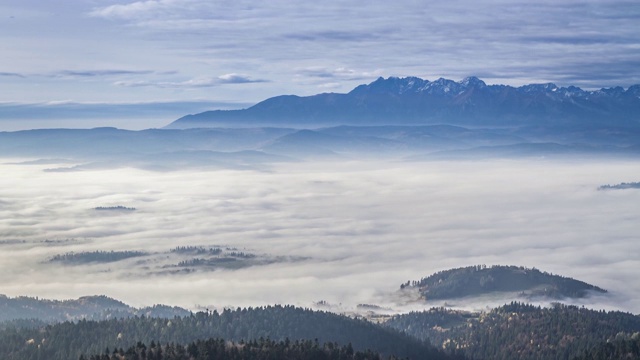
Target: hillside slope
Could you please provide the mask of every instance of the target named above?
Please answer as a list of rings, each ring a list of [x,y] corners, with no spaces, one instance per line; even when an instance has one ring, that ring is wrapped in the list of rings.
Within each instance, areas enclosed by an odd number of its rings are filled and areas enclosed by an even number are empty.
[[[451,354],[458,354],[475,359],[501,359],[508,360],[519,359],[523,360],[536,359],[571,359],[595,348],[599,348],[602,344],[640,331],[640,317],[629,313],[599,311],[558,304],[550,308],[544,308],[518,303],[512,303],[484,313],[472,313],[441,309],[435,309],[395,316],[386,322],[385,326],[402,331],[421,339],[428,340],[433,344],[443,348]]]
[[[190,342],[213,338],[221,338],[235,342],[264,338],[275,340],[317,340],[321,343],[334,342],[343,345],[351,344],[355,350],[370,350],[384,354],[417,359],[444,359],[449,358],[438,350],[415,339],[394,330],[380,327],[368,322],[330,313],[307,310],[290,306],[271,306],[273,307],[229,310],[219,313],[198,313],[190,316],[167,319],[140,317],[102,321],[80,321],[76,323],[68,322],[36,328],[24,328],[7,326],[0,331],[0,358],[7,360],[14,359],[28,359],[34,356],[48,360],[67,359],[76,359],[83,354],[97,354],[104,353],[105,348],[127,348],[141,342],[149,344],[152,340],[159,344],[173,343],[185,345]]]

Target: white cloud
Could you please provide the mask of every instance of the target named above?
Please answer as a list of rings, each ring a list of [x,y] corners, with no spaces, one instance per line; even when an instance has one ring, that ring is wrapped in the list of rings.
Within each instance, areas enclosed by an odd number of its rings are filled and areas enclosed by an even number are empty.
[[[222,83],[231,84],[256,83],[257,82],[266,82],[266,80],[254,79],[244,74],[230,73],[229,74],[225,74],[218,77],[218,81]]]
[[[291,303],[307,306],[320,299],[348,307],[360,303],[378,303],[398,308],[389,295],[408,279],[419,279],[441,269],[477,264],[509,264],[529,266],[586,281],[610,290],[612,298],[596,300],[589,305],[640,312],[640,284],[634,281],[639,264],[636,214],[640,191],[596,191],[600,184],[637,180],[637,162],[579,162],[519,161],[404,163],[345,162],[284,164],[269,172],[203,171],[159,173],[128,169],[69,173],[45,173],[40,170],[54,165],[1,165],[0,191],[0,240],[27,240],[27,244],[0,244],[0,279],[7,294],[65,298],[104,293],[138,306],[159,302],[190,307],[197,305],[232,306]],[[156,275],[150,283],[141,264],[120,269],[116,264],[81,267],[66,267],[40,263],[50,256],[68,251],[121,250],[165,251],[178,245],[207,245],[220,244],[250,249],[254,252],[311,258],[305,261],[281,263],[239,270],[176,276]],[[94,206],[133,206],[139,210],[127,215],[103,215],[91,210]],[[39,243],[46,239],[73,240],[53,246]]]
[[[342,85],[341,83],[333,82],[331,83],[323,83],[317,86],[320,88],[323,89],[338,89],[342,87]]]
[[[146,80],[128,81],[118,81],[113,84],[126,87],[147,87],[170,88],[198,88],[219,86],[225,84],[244,84],[268,82],[267,80],[259,79],[254,79],[246,75],[233,73],[229,73],[216,77],[200,77],[183,81],[150,81]]]
[[[120,81],[114,82],[115,85],[125,87],[146,87],[169,88],[192,88],[211,87],[219,85],[221,83],[215,78],[196,78],[188,80],[176,82],[168,81],[154,81],[146,80],[124,81]]]
[[[160,16],[167,16],[171,17],[174,11],[180,11],[189,8],[189,4],[195,2],[187,0],[149,0],[145,1],[138,1],[126,4],[118,4],[94,9],[89,15],[103,18],[113,19],[136,20],[154,18]]]
[[[348,80],[363,80],[378,77],[384,74],[383,69],[377,69],[373,71],[360,71],[344,67],[330,68],[319,66],[314,66],[310,67],[300,68],[296,70],[298,76],[325,79]]]

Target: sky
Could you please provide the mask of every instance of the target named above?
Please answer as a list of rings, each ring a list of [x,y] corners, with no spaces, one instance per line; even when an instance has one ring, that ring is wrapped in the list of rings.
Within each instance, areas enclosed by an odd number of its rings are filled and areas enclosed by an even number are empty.
[[[576,302],[592,308],[640,313],[640,283],[637,276],[640,260],[637,213],[640,189],[597,191],[598,185],[637,181],[637,161],[611,160],[554,161],[539,159],[433,162],[307,162],[279,164],[268,171],[215,170],[155,172],[127,168],[70,172],[52,172],[44,170],[70,164],[42,163],[19,164],[4,159],[0,172],[13,175],[0,177],[0,281],[4,295],[64,299],[103,293],[137,307],[160,303],[197,309],[263,305],[279,303],[310,307],[322,299],[342,311],[353,310],[357,304],[375,304],[398,311],[443,305],[420,302],[407,304],[398,294],[399,285],[447,269],[480,264],[525,266],[581,280],[609,290],[609,295]],[[234,247],[262,256],[286,257],[283,261],[235,270],[179,274],[163,271],[169,250],[177,246],[213,246]],[[67,265],[47,261],[57,254],[99,251],[150,251],[149,257],[105,264]],[[119,206],[136,208],[133,212],[94,211],[94,207]],[[479,307],[504,304],[508,299],[483,300]],[[475,305],[458,300],[449,304],[465,308]]]
[[[270,97],[283,94],[310,95],[323,92],[344,92],[382,76],[416,76],[430,80],[444,77],[458,81],[467,76],[477,76],[491,84],[519,85],[552,82],[560,86],[576,85],[586,89],[640,84],[640,5],[637,1],[507,0],[473,1],[376,1],[359,2],[336,0],[317,2],[300,1],[120,0],[77,0],[61,2],[33,0],[4,0],[0,6],[0,80],[3,90],[0,99],[0,131],[34,127],[89,127],[95,124],[133,129],[162,126],[180,116],[205,110],[243,108]],[[69,115],[69,109],[83,115]]]

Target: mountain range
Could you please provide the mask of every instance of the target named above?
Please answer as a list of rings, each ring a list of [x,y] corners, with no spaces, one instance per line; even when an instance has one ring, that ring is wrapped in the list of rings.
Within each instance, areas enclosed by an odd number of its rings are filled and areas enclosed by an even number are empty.
[[[304,97],[289,95],[270,98],[244,110],[216,110],[183,117],[160,129],[132,131],[109,128],[81,129],[43,129],[0,133],[0,153],[4,157],[38,159],[72,165],[67,167],[55,167],[50,171],[70,171],[128,166],[153,170],[168,170],[182,168],[262,168],[267,164],[302,160],[382,158],[406,160],[459,159],[500,157],[598,156],[636,158],[640,153],[640,85],[586,91],[573,86],[559,87],[553,84],[538,84],[515,87],[504,85],[488,85],[474,76],[458,82],[445,79],[430,81],[414,77],[400,78],[392,77],[359,86],[346,94],[327,93]]]
[[[469,77],[457,82],[443,78],[433,81],[412,77],[401,78],[391,77],[386,79],[381,77],[369,84],[360,85],[348,93],[325,93],[303,97],[291,95],[275,96],[243,110],[214,110],[183,117],[170,124],[167,128],[284,126],[301,127],[323,127],[341,125],[422,125],[445,124],[465,126],[552,126],[556,127],[575,126],[599,126],[627,128],[638,128],[640,124],[640,85],[634,85],[625,90],[621,87],[605,88],[594,91],[586,91],[574,86],[559,87],[552,83],[527,85],[519,87],[504,85],[489,85],[476,77]]]

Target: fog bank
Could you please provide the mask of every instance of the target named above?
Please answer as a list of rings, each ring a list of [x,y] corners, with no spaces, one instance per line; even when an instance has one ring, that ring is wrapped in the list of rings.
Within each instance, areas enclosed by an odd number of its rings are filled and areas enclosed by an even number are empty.
[[[539,160],[501,160],[470,162],[384,162],[298,163],[279,165],[268,171],[180,171],[164,173],[133,169],[44,172],[56,165],[18,165],[7,158],[0,167],[0,276],[3,293],[63,299],[102,293],[137,307],[162,303],[190,308],[250,306],[281,303],[310,306],[321,299],[346,310],[360,303],[372,303],[396,309],[418,308],[423,305],[403,306],[393,293],[407,280],[417,280],[439,270],[476,264],[506,264],[521,265],[575,278],[610,290],[610,297],[584,300],[587,306],[640,313],[640,281],[636,280],[640,262],[638,213],[640,190],[598,191],[597,186],[638,180],[638,162],[567,162]],[[276,261],[235,269],[205,270],[174,274],[161,267],[175,260],[166,253],[178,246],[218,246],[234,248]],[[115,262],[80,264],[63,264],[47,261],[58,254],[98,251],[146,251],[148,256]],[[137,209],[129,212],[95,211],[95,207],[125,206]]]

